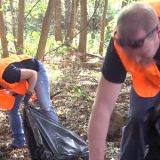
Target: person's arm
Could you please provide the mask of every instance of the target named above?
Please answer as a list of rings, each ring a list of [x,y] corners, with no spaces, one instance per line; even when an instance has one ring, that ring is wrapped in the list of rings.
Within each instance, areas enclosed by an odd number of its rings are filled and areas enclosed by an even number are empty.
[[[93,105],[92,112],[90,117],[88,134],[89,150],[89,160],[104,160],[104,150],[105,142],[108,131],[110,120],[111,115],[116,101],[122,85],[121,83],[118,84],[110,82],[107,80],[102,76],[100,80],[96,96],[95,101]]]
[[[37,72],[33,70],[27,69],[20,69],[21,74],[20,75],[20,80],[27,80],[29,84],[29,86],[28,91],[34,92],[32,91],[34,91],[35,84],[36,86],[37,78]]]

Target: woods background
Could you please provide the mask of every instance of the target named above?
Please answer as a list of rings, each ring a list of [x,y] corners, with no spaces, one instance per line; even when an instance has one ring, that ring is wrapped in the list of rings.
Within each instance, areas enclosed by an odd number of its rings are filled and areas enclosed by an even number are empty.
[[[46,54],[62,54],[69,48],[75,50],[80,57],[82,61],[86,61],[86,55],[87,53],[104,55],[104,48],[106,48],[107,44],[115,24],[116,17],[120,9],[127,4],[132,2],[132,0],[114,0],[110,1],[106,0],[36,0],[0,0],[0,26],[1,48],[1,52],[2,57],[7,57],[10,53],[23,54],[29,54],[37,57],[38,59],[43,60]]]
[[[87,131],[89,118],[97,87],[99,78],[101,73],[101,67],[106,51],[112,32],[115,26],[117,16],[122,7],[133,1],[131,0],[0,0],[0,57],[6,57],[12,54],[26,54],[37,57],[39,60],[43,61],[47,69],[51,87],[51,95],[56,95],[51,97],[53,103],[62,125],[70,129],[75,132],[87,141]],[[120,93],[111,121],[111,124],[108,137],[108,148],[106,152],[107,156],[106,160],[118,160],[119,155],[120,135],[122,126],[126,123],[128,111],[129,94],[131,82],[130,74],[128,75]],[[27,148],[20,150],[8,151],[5,146],[11,142],[11,133],[6,111],[0,110],[0,150],[6,152],[6,156],[2,160],[31,160]],[[155,0],[149,0],[152,2]]]

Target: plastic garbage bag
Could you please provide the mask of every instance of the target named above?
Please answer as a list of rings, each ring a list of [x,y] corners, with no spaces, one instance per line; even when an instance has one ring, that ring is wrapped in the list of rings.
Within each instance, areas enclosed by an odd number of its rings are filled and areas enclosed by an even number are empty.
[[[76,134],[68,129],[65,128],[59,124],[50,119],[40,110],[33,107],[33,104],[28,104],[28,105],[24,107],[24,129],[26,141],[31,155],[32,160],[77,160],[81,157],[82,159],[87,160],[88,158],[88,147],[86,142]]]
[[[147,160],[159,160],[160,158],[160,151],[159,153],[160,149],[160,103],[155,104],[155,107],[151,108],[149,111],[149,123],[150,139],[148,145],[148,149],[146,155],[144,159]]]

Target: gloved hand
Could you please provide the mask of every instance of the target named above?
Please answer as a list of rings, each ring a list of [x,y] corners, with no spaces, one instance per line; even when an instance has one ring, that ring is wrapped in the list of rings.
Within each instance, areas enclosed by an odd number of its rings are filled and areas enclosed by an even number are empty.
[[[24,98],[24,103],[27,104],[30,99],[32,95],[32,92],[31,91],[27,91]]]
[[[39,156],[39,160],[54,160],[52,153],[46,149],[42,144],[41,146],[37,147],[36,150],[35,154],[38,158]]]

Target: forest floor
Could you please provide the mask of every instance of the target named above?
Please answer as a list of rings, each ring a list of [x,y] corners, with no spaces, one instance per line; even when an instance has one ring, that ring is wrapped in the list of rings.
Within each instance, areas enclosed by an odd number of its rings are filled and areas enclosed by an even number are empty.
[[[87,127],[90,114],[95,95],[99,77],[101,73],[100,71],[101,65],[103,60],[98,57],[91,57],[87,58],[87,62],[85,63],[80,62],[79,58],[73,53],[66,53],[65,55],[57,57],[52,57],[50,56],[46,57],[45,64],[47,68],[49,77],[51,84],[51,95],[58,93],[60,93],[53,97],[52,96],[52,100],[56,111],[63,126],[73,131],[83,138],[87,142]],[[0,160],[30,160],[29,152],[27,148],[14,150],[7,150],[6,147],[11,141],[11,133],[8,120],[6,111],[0,111],[0,149],[5,152],[5,156],[1,157],[0,156]],[[130,81],[131,80],[127,79],[122,88],[120,95],[116,104],[115,110],[119,112],[120,114],[127,115],[128,109],[128,103],[129,99],[128,96],[130,88]],[[119,154],[119,146],[120,136],[112,138],[107,144],[107,149],[106,153],[107,157],[106,160],[118,160]]]

